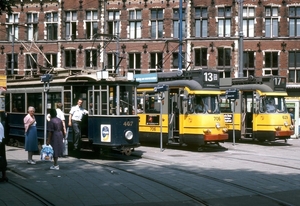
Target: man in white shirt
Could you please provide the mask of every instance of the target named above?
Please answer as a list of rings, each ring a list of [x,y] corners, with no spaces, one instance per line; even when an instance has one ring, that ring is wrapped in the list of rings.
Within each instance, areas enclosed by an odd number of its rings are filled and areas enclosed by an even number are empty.
[[[69,113],[69,121],[68,125],[71,126],[72,126],[73,132],[73,140],[74,150],[79,150],[80,148],[81,130],[81,123],[83,115],[88,114],[88,111],[83,108],[82,107],[83,100],[80,98],[79,97],[77,104],[77,105],[72,107]]]

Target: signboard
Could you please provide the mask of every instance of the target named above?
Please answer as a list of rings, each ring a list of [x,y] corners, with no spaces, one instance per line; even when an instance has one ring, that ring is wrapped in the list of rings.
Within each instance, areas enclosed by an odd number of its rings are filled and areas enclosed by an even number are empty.
[[[101,124],[100,130],[101,138],[101,142],[111,142],[111,125],[107,124]]]
[[[0,75],[0,94],[5,91],[6,91],[7,83],[7,76],[5,75]]]
[[[233,121],[233,114],[224,114],[225,123],[232,123]]]
[[[134,77],[137,82],[144,83],[157,82],[158,80],[157,73],[151,73],[147,74],[135,74]]]
[[[217,71],[203,71],[203,87],[209,87],[213,88],[215,87],[219,87],[219,72]]]
[[[227,90],[226,91],[226,98],[229,99],[234,99],[232,100],[237,99],[239,98],[239,90],[235,89],[229,89]]]

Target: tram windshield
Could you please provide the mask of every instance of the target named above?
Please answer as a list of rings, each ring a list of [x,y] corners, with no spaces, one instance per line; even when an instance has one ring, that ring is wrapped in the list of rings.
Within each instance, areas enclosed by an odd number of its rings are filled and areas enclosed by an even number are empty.
[[[189,113],[204,113],[215,114],[220,113],[219,106],[219,99],[217,95],[190,95],[189,98]]]
[[[266,97],[262,97],[260,101],[260,111],[263,113],[286,113],[287,111],[286,105],[284,97],[270,96]]]

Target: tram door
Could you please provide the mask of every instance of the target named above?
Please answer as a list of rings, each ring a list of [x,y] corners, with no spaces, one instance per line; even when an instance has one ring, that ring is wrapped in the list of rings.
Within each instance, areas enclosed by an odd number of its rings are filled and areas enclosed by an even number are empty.
[[[73,86],[73,92],[72,90],[73,98],[73,106],[77,105],[77,102],[79,98],[82,98],[83,101],[82,106],[84,109],[89,110],[88,103],[88,87],[86,86],[81,85],[79,86]],[[84,115],[82,119],[81,128],[82,139],[88,137],[88,115]]]
[[[255,105],[253,95],[254,97],[253,92],[244,92],[242,96],[242,132],[246,138],[250,138],[252,137],[253,129],[253,117]]]
[[[169,139],[171,139],[176,142],[178,142],[179,138],[179,98],[178,89],[174,90],[171,90],[169,96],[169,109],[168,113],[169,119]]]

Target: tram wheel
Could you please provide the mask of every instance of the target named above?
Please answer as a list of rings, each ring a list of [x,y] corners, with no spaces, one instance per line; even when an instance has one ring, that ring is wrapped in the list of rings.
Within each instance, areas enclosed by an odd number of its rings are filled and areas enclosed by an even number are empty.
[[[124,155],[129,156],[130,156],[132,151],[131,148],[125,148],[121,151]]]
[[[203,148],[202,147],[198,147],[197,150],[198,152],[202,152],[203,150]]]

